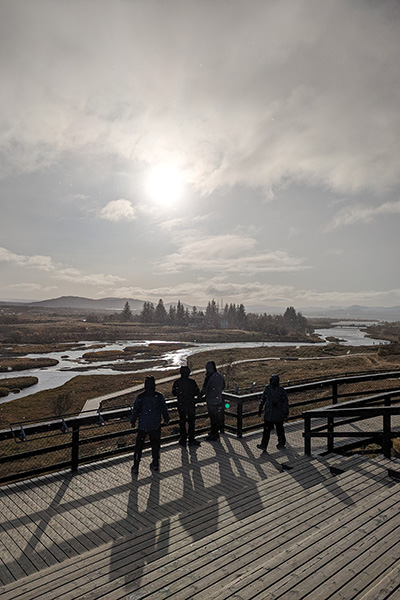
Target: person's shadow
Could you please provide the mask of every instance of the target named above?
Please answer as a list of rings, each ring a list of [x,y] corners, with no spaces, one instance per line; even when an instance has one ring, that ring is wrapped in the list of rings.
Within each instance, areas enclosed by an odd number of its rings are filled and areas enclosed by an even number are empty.
[[[139,529],[136,534],[130,534],[128,543],[124,544],[122,539],[114,542],[110,557],[109,580],[111,582],[118,578],[123,577],[127,593],[133,594],[131,598],[135,598],[135,591],[141,587],[145,567],[154,561],[167,555],[169,550],[170,528],[170,517],[158,518],[157,509],[160,505],[160,477],[158,473],[139,481],[136,475],[132,475],[132,485],[127,504],[127,522],[131,522],[139,512],[145,513],[148,525]],[[148,485],[150,488],[148,497],[145,501]],[[148,510],[151,506],[152,511]],[[129,569],[126,568],[129,563]]]
[[[207,494],[206,489],[201,471],[201,467],[198,460],[196,449],[189,447],[189,450],[182,449],[183,496],[189,501],[190,497],[205,497],[204,506],[207,506],[207,527],[205,531],[203,522],[194,515],[187,515],[183,513],[180,518],[180,523],[194,541],[201,539],[206,535],[213,533],[218,530],[219,505],[217,496],[211,494]]]

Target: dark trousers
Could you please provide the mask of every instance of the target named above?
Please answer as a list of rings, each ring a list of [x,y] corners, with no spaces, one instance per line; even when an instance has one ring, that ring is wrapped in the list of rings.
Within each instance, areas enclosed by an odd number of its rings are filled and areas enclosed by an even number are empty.
[[[188,405],[178,404],[179,421],[180,435],[180,440],[185,441],[188,434],[189,443],[195,440],[195,405]],[[186,422],[188,425],[188,433],[186,430]]]
[[[207,407],[210,420],[210,436],[217,438],[219,437],[219,432],[224,433],[224,409],[223,405],[209,405],[208,403]]]
[[[158,466],[159,462],[160,447],[161,433],[161,428],[155,430],[147,432],[143,430],[138,430],[135,447],[134,456],[134,462],[138,464],[141,458],[143,449],[144,448],[146,436],[149,435],[152,453],[152,457],[154,465]]]
[[[270,433],[276,426],[276,430],[278,439],[278,444],[285,445],[286,443],[286,439],[284,431],[284,427],[283,422],[276,422],[264,421],[264,426],[263,435],[262,439],[261,444],[267,448],[269,441],[270,437]]]

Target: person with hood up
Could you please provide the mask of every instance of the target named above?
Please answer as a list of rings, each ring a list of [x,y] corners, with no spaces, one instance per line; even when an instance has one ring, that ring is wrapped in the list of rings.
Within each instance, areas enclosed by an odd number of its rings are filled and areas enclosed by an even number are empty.
[[[275,425],[278,439],[277,449],[285,448],[286,441],[283,422],[288,419],[289,410],[289,406],[287,394],[284,388],[279,385],[279,375],[272,375],[270,379],[270,384],[265,387],[259,407],[260,418],[265,404],[264,415],[264,427],[262,441],[257,447],[267,453],[267,449],[271,432]]]
[[[177,403],[178,407],[180,432],[179,445],[186,446],[187,437],[189,446],[199,446],[200,442],[195,439],[195,404],[200,392],[199,388],[195,380],[189,377],[190,373],[190,369],[187,365],[180,368],[180,378],[174,381],[172,388],[172,395],[177,397]],[[188,433],[186,430],[186,421],[188,424]]]
[[[224,433],[224,411],[222,393],[225,387],[225,380],[223,375],[218,372],[214,361],[210,361],[206,363],[206,374],[202,390],[201,395],[205,399],[210,420],[210,433],[205,439],[208,441],[215,441],[219,439],[219,432]]]
[[[133,428],[138,420],[138,430],[134,454],[134,463],[131,471],[137,475],[147,433],[149,436],[152,453],[152,461],[150,468],[155,471],[159,471],[159,463],[161,432],[161,415],[165,423],[169,423],[169,416],[167,407],[164,396],[160,393],[156,391],[155,380],[151,375],[145,378],[144,391],[137,396],[132,411],[131,422]]]

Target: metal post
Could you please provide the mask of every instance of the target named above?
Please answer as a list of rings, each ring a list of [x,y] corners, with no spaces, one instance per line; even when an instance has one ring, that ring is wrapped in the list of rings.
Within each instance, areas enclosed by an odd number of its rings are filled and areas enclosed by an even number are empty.
[[[337,404],[338,400],[338,384],[336,380],[332,385],[332,403],[333,405]]]
[[[328,416],[327,421],[327,451],[331,454],[334,450],[334,417],[332,416]]]
[[[383,444],[382,442],[383,452],[384,456],[389,459],[391,458],[391,449],[392,445],[391,432],[391,416],[389,413],[383,415]]]
[[[237,401],[237,436],[238,438],[242,438],[243,430],[243,402],[242,398],[238,398]]]
[[[79,423],[77,420],[72,423],[72,439],[71,462],[71,471],[75,473],[78,469],[79,457]]]
[[[311,417],[308,415],[304,415],[304,450],[306,455],[309,456],[311,455]]]

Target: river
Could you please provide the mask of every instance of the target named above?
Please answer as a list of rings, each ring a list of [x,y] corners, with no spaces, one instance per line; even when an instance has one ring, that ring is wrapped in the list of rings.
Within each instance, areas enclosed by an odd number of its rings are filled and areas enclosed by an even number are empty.
[[[80,350],[46,353],[45,356],[59,361],[57,365],[51,367],[4,373],[0,373],[0,378],[27,376],[36,376],[39,380],[38,384],[24,389],[17,393],[11,393],[4,398],[0,398],[0,404],[44,390],[59,387],[80,373],[76,369],[91,364],[81,357],[97,342],[81,342]],[[297,347],[311,345],[306,342],[300,343],[276,342],[231,342],[227,343],[190,343],[189,347],[171,350],[153,361],[157,363],[161,357],[166,362],[161,365],[155,363],[152,370],[157,371],[173,370],[186,363],[187,358],[193,354],[200,352],[225,349],[238,348],[271,347]],[[343,345],[356,346],[369,346],[388,343],[384,340],[375,340],[367,337],[363,327],[372,323],[349,322],[338,323],[335,327],[327,329],[319,329],[314,332],[321,337],[321,342],[312,346],[326,345],[328,337],[338,338]],[[100,343],[102,351],[107,350],[122,350],[127,346],[135,346],[142,347],[150,344],[165,343],[165,341],[125,341],[104,344]],[[122,372],[110,369],[104,366],[111,363],[109,361],[97,362],[93,368],[84,371],[84,375],[103,374],[119,376]],[[141,361],[138,361],[138,368],[131,371],[123,371],[125,374],[129,372],[133,373],[148,372],[149,368],[144,369],[139,366]],[[26,358],[42,358],[44,354],[29,354]],[[129,358],[129,362],[136,362]],[[176,343],[182,346],[181,342]],[[150,359],[146,358],[146,363]]]

